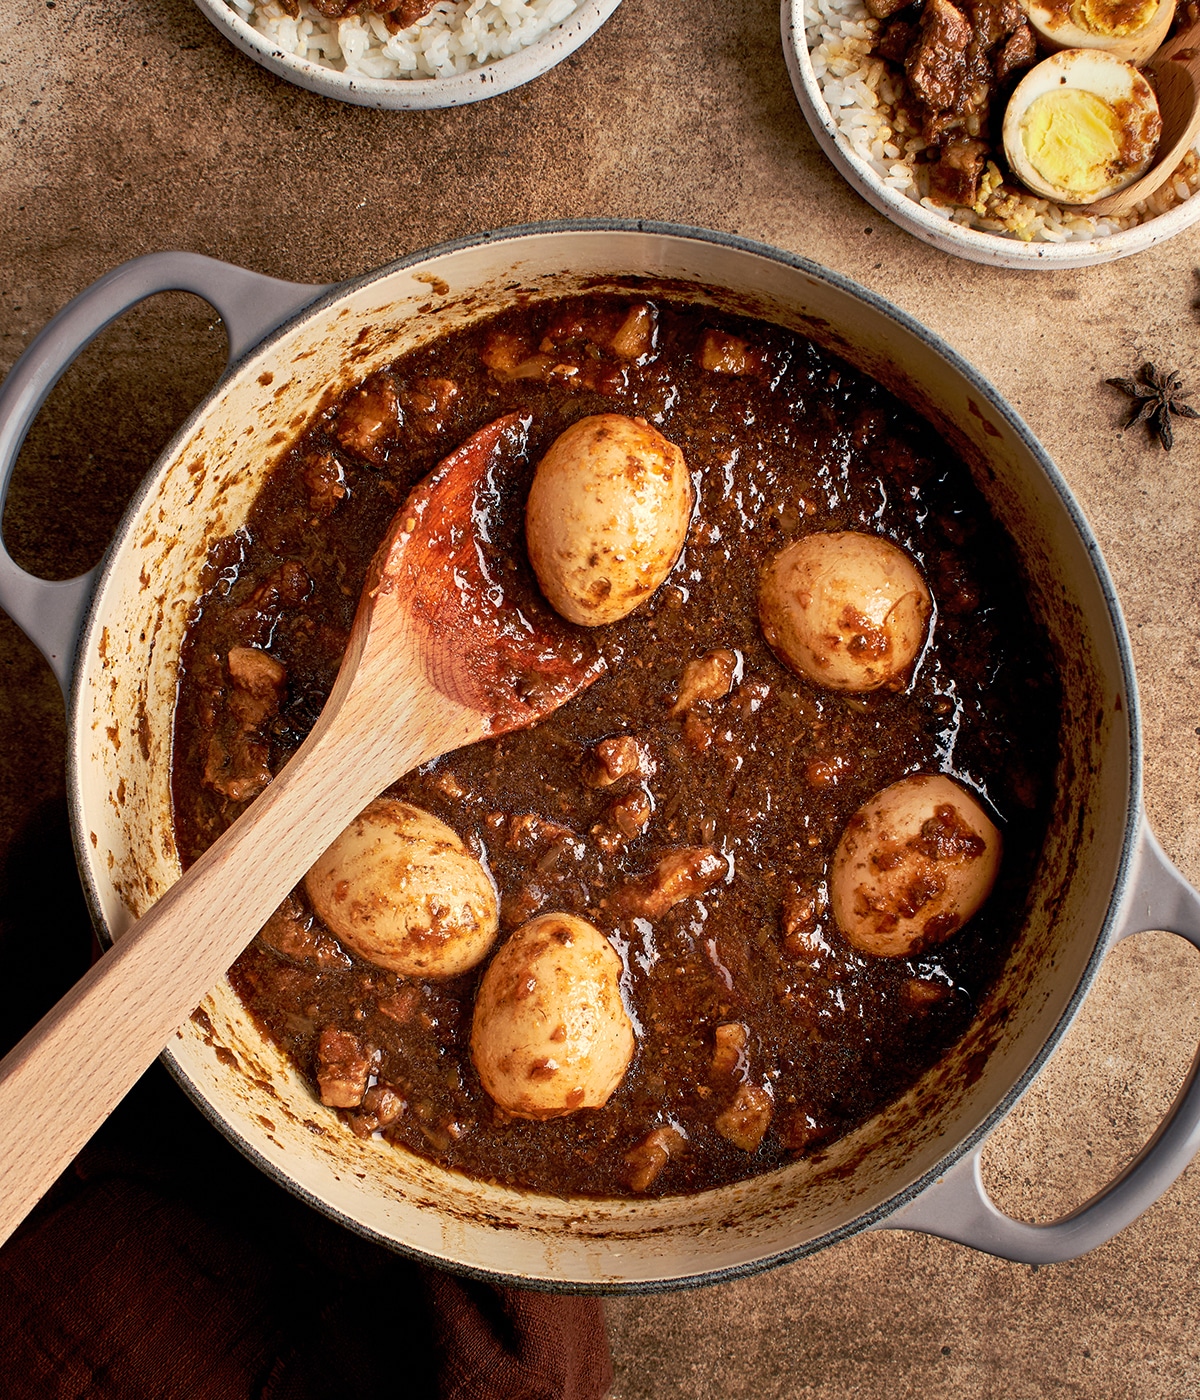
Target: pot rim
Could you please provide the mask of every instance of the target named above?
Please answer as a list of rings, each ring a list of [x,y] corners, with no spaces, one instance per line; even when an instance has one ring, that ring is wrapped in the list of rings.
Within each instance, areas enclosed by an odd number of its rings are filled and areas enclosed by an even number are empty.
[[[98,606],[112,562],[160,474],[229,381],[252,359],[307,319],[368,286],[437,257],[477,247],[545,236],[600,233],[647,235],[714,245],[770,261],[820,281],[859,301],[922,341],[970,384],[1013,431],[1044,473],[1084,544],[1103,597],[1116,646],[1126,701],[1129,744],[1129,782],[1119,859],[1108,907],[1085,967],[1056,1025],[1026,1068],[980,1124],[921,1177],[879,1205],[821,1235],[757,1259],[681,1277],[602,1284],[557,1281],[509,1274],[446,1260],[386,1236],[314,1196],[272,1164],[202,1097],[167,1046],[159,1058],[196,1107],[242,1154],[285,1189],[355,1233],[404,1256],[469,1278],[545,1291],[584,1294],[648,1294],[709,1285],[753,1275],[816,1252],[864,1230],[874,1228],[917,1197],[983,1141],[1018,1102],[1061,1042],[1090,990],[1110,944],[1126,894],[1142,813],[1142,721],[1130,642],[1120,605],[1099,545],[1063,475],[1023,419],[987,379],[936,333],[876,292],[809,259],[736,234],[653,220],[597,218],[541,222],[505,227],[432,245],[326,289],[232,362],[166,445],[134,494],[95,573],[96,581],[76,648],[68,705],[67,791],[74,850],[89,913],[103,946],[112,942],[86,854],[86,823],[82,805],[81,756],[84,657],[101,618]]]

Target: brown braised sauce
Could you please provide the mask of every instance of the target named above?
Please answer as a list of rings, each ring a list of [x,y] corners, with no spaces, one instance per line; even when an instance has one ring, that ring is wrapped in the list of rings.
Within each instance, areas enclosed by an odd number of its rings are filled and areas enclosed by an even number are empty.
[[[410,487],[471,433],[507,412],[528,420],[527,450],[495,484],[485,523],[493,563],[514,606],[543,608],[525,558],[521,511],[534,465],[556,435],[583,415],[615,411],[646,418],[685,451],[699,497],[686,547],[670,579],[642,610],[594,634],[610,666],[607,675],[536,728],[465,749],[401,780],[390,791],[446,820],[488,864],[501,895],[501,937],[537,913],[561,910],[593,921],[620,951],[639,1048],[608,1106],[544,1122],[508,1119],[482,1093],[467,1047],[478,970],[449,983],[408,981],[351,957],[310,914],[300,888],[236,964],[231,977],[250,1012],[362,1134],[375,1133],[473,1175],[565,1193],[600,1195],[697,1190],[763,1171],[828,1144],[900,1094],[963,1033],[1019,926],[1046,826],[1057,748],[1058,694],[1049,647],[1024,603],[1014,554],[961,465],[925,422],[873,382],[794,333],[698,307],[599,297],[519,307],[395,362],[328,407],[267,481],[244,529],[212,547],[206,591],[186,637],[177,714],[174,786],[178,840],[191,862],[284,764],[313,723],[338,667],[370,555]],[[869,959],[844,943],[827,912],[826,870],[843,826],[861,802],[907,773],[949,771],[985,798],[1005,834],[1000,880],[983,911],[946,943],[915,959]],[[813,530],[877,531],[907,550],[924,570],[937,607],[932,639],[906,691],[825,694],[785,669],[764,644],[754,604],[758,569],[782,544]],[[740,1103],[771,1118],[760,1146],[749,1152],[715,1130],[742,1087]]]

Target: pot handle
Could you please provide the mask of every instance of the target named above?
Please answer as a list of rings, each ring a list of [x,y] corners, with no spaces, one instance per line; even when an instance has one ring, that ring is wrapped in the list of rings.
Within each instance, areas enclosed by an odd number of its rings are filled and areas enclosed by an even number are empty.
[[[270,332],[313,301],[328,287],[285,282],[187,251],[148,254],[120,265],[85,289],[52,318],[20,356],[0,386],[0,521],[14,464],[28,430],[46,398],[70,363],[99,332],[131,307],[159,291],[177,290],[196,293],[213,306],[225,325],[229,348],[227,364],[233,364]],[[42,651],[66,695],[69,690],[77,642],[99,569],[65,581],[44,580],[23,570],[11,559],[0,537],[0,605]]]
[[[1198,1051],[1186,1081],[1151,1140],[1117,1178],[1073,1213],[1043,1225],[1014,1220],[1000,1212],[987,1194],[981,1175],[982,1142],[914,1199],[873,1228],[911,1229],[946,1238],[1008,1260],[1031,1264],[1063,1262],[1075,1258],[1109,1240],[1157,1200],[1184,1170],[1200,1146],[1200,1055]],[[1143,817],[1134,854],[1124,910],[1108,946],[1142,930],[1161,929],[1173,932],[1200,948],[1200,896],[1170,862]]]

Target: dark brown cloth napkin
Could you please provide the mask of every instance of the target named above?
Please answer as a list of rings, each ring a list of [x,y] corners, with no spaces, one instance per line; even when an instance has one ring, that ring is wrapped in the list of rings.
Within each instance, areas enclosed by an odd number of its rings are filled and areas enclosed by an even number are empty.
[[[155,1065],[0,1254],[0,1393],[12,1400],[355,1400],[394,1397],[428,1400],[599,1400],[611,1383],[611,1369],[600,1300],[515,1290],[458,1278],[404,1259],[333,1223],[283,1191],[243,1159],[193,1108],[161,1067]]]

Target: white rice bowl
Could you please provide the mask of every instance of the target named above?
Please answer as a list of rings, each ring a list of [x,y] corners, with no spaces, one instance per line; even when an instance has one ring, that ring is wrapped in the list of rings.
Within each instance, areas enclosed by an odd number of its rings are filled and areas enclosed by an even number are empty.
[[[339,20],[328,19],[302,0],[299,17],[290,17],[275,0],[226,0],[230,7],[282,52],[321,66],[371,79],[443,78],[461,74],[534,44],[577,10],[579,0],[443,0],[412,26],[392,33],[380,14],[352,15]]]
[[[619,6],[621,0],[440,0],[426,17],[393,34],[382,16],[369,14],[330,19],[302,0],[296,17],[288,14],[278,0],[194,0],[199,10],[243,53],[284,80],[336,100],[388,110],[437,109],[475,102],[510,90],[540,76],[583,45]]]
[[[1200,158],[1195,148],[1160,189],[1126,216],[1101,218],[1036,196],[1005,177],[990,159],[981,186],[982,198],[973,209],[945,207],[929,199],[920,157],[926,144],[902,112],[903,82],[896,70],[871,53],[881,23],[870,16],[862,0],[783,0],[783,29],[789,67],[800,104],[825,152],[872,205],[924,240],[973,260],[1009,266],[1076,266],[1110,260],[1152,245],[1200,218],[1200,200],[1191,201],[1200,186]]]

